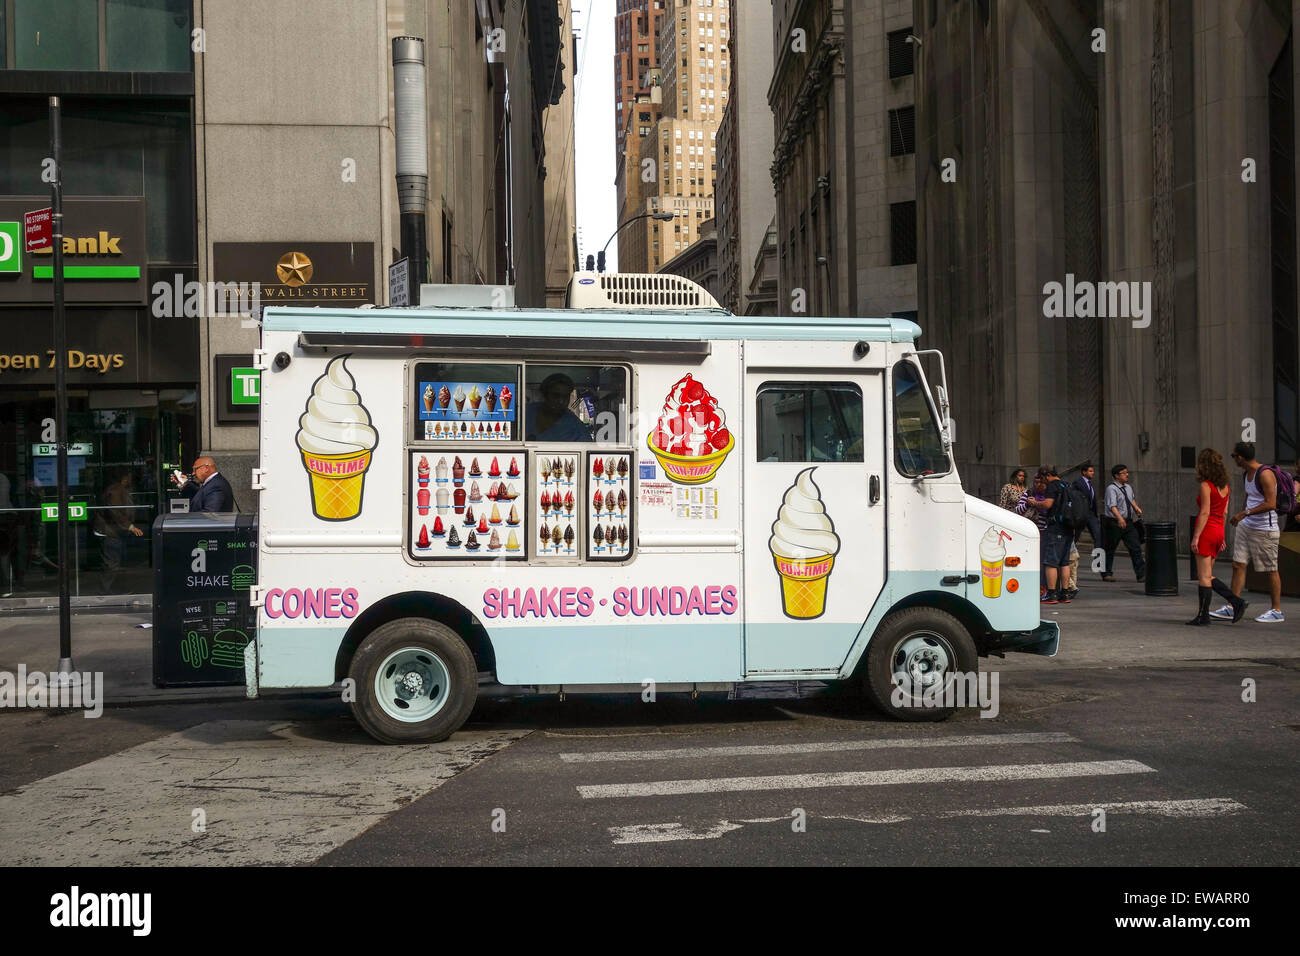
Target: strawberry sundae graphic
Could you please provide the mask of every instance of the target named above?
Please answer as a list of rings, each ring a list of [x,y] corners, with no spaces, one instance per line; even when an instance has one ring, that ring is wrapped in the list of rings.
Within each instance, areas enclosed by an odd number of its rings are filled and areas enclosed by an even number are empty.
[[[725,414],[709,391],[688,373],[672,386],[665,401],[658,423],[648,437],[648,446],[660,463],[669,479],[680,484],[700,484],[710,482],[735,444],[734,437],[725,426]]]

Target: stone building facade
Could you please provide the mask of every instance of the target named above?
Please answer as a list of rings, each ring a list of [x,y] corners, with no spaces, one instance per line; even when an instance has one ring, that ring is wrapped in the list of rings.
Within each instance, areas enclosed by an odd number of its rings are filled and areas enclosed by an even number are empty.
[[[1175,520],[1183,547],[1195,492],[1194,454],[1207,444],[1225,453],[1253,427],[1261,459],[1291,462],[1296,454],[1297,407],[1295,69],[1293,29],[1299,7],[1289,3],[1257,3],[1245,19],[1212,2],[1119,2],[1068,4],[966,4],[917,0],[915,31],[920,35],[918,161],[920,316],[924,344],[946,352],[959,461],[971,490],[991,496],[1013,466],[1094,460],[1104,481],[1113,463],[1127,463],[1149,520]],[[1055,284],[1077,292],[1063,315],[1049,303]],[[942,176],[948,158],[956,178]]]

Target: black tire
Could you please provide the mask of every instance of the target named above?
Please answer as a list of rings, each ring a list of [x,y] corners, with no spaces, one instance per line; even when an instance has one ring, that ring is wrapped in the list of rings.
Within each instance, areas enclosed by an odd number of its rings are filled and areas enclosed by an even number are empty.
[[[891,614],[884,619],[869,645],[862,683],[869,699],[882,712],[897,719],[912,722],[945,720],[955,712],[956,707],[911,705],[900,706],[893,701],[895,666],[905,643],[914,637],[931,644],[935,653],[961,672],[974,673],[978,667],[978,654],[973,640],[964,626],[953,616],[945,611],[926,607],[912,607]]]
[[[354,717],[364,730],[378,741],[391,744],[438,742],[447,739],[467,721],[477,699],[477,669],[473,655],[463,639],[446,624],[421,618],[403,618],[385,623],[370,633],[360,644],[349,666],[349,676],[355,683],[355,699],[350,705]],[[406,647],[421,648],[439,662],[450,677],[445,701],[435,713],[417,722],[407,722],[390,716],[376,698],[375,683],[378,669],[389,655]]]

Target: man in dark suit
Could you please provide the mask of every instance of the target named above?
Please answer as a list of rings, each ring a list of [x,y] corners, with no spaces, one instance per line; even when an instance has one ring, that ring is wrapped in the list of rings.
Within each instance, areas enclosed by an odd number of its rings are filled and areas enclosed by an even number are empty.
[[[1084,493],[1088,497],[1089,505],[1087,517],[1087,527],[1092,538],[1094,548],[1104,548],[1098,515],[1098,503],[1093,482],[1095,475],[1095,469],[1091,462],[1085,462],[1080,471],[1080,476],[1071,483],[1074,488]],[[1075,538],[1076,546],[1083,529],[1075,532]]]
[[[228,481],[217,471],[214,461],[209,457],[201,457],[196,459],[192,467],[192,476],[187,480],[182,480],[185,476],[178,472],[173,475],[181,494],[190,499],[190,512],[232,512],[237,510],[232,489]]]

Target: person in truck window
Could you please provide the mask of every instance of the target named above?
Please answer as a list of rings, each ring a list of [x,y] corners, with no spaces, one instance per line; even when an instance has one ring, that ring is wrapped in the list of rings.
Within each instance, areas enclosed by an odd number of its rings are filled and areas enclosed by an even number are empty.
[[[588,443],[592,441],[591,432],[569,407],[574,388],[573,380],[563,373],[554,373],[543,380],[540,387],[541,401],[528,404],[525,411],[527,436],[529,441],[550,442],[577,442]]]

